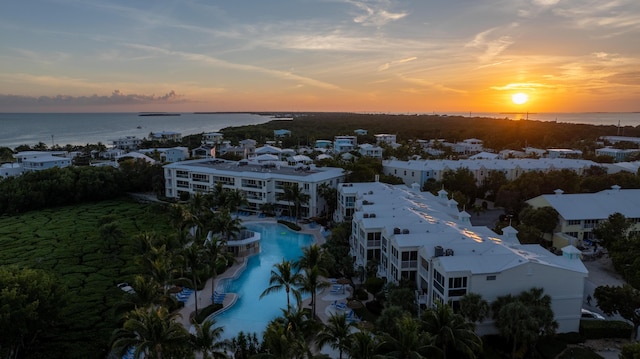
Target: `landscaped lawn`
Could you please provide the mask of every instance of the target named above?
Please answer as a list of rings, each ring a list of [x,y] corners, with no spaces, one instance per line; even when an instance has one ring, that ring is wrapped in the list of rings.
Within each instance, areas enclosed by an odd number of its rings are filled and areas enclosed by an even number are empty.
[[[113,308],[123,297],[123,292],[116,287],[117,283],[132,280],[133,275],[140,272],[134,263],[132,248],[133,239],[138,233],[152,232],[168,234],[172,231],[162,206],[155,204],[139,204],[126,199],[110,201],[29,212],[21,215],[0,217],[0,264],[41,269],[58,275],[68,288],[68,307],[64,309],[64,319],[56,333],[43,333],[43,341],[47,343],[49,354],[42,357],[77,358],[102,358],[106,356],[111,333],[118,325]],[[100,218],[106,215],[114,216],[118,225],[126,234],[110,252],[99,236]]]

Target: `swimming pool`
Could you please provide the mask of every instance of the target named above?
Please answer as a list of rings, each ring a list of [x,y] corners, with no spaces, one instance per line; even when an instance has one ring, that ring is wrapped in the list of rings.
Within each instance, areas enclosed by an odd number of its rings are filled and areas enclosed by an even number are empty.
[[[260,294],[268,287],[271,271],[276,263],[280,263],[282,259],[295,260],[302,254],[302,248],[309,246],[313,243],[313,237],[308,234],[302,234],[291,231],[284,225],[272,223],[250,223],[245,225],[247,229],[261,233],[261,253],[248,259],[246,268],[238,278],[229,281],[226,288],[226,292],[238,294],[238,298],[235,304],[226,311],[215,316],[216,324],[224,328],[223,339],[234,338],[241,331],[248,333],[255,332],[260,339],[268,322],[282,314],[281,308],[286,308],[286,294],[285,290],[259,298]]]

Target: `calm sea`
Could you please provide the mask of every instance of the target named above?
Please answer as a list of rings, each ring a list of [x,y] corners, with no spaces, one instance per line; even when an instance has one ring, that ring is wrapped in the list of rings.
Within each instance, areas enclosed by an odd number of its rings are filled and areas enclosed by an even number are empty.
[[[228,114],[221,113],[211,114],[202,114],[184,113],[179,116],[140,116],[136,113],[49,113],[45,114],[25,113],[0,113],[0,147],[14,148],[20,145],[33,145],[42,142],[50,146],[54,143],[63,146],[67,144],[78,145],[101,142],[109,146],[110,140],[127,136],[148,137],[150,132],[172,131],[186,135],[207,132],[215,132],[226,127],[259,124],[271,121],[271,117],[249,114],[236,113]],[[640,113],[531,113],[527,114],[471,113],[449,113],[449,115],[460,115],[464,116],[521,119],[602,125],[640,126]]]
[[[52,143],[62,146],[67,144],[78,145],[93,144],[101,142],[109,147],[111,140],[127,136],[135,136],[139,138],[148,137],[149,133],[167,131],[178,132],[184,135],[197,134],[205,132],[216,132],[225,127],[261,124],[270,121],[271,117],[249,114],[236,113],[228,114],[202,114],[184,113],[179,116],[140,116],[136,113],[51,113],[44,114],[35,113],[0,113],[0,147],[14,148],[20,145],[34,145],[42,142],[51,147]]]

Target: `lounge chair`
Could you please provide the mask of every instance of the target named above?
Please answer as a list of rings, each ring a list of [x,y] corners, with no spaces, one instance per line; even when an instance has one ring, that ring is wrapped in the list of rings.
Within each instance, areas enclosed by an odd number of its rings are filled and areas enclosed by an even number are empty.
[[[337,310],[345,310],[347,307],[347,303],[345,302],[341,302],[337,304],[336,307]]]

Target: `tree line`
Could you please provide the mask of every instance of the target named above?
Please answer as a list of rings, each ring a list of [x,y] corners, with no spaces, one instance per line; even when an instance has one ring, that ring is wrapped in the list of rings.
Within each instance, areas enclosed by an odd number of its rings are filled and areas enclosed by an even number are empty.
[[[47,170],[27,172],[20,176],[0,179],[0,214],[12,214],[52,207],[117,198],[128,192],[147,192],[154,191],[160,194],[164,192],[164,182],[162,166],[150,165],[142,160],[127,160],[121,162],[119,168],[108,167],[74,166],[63,168],[52,168]]]

